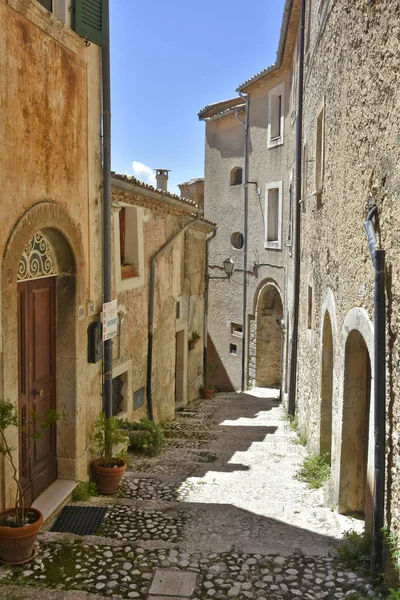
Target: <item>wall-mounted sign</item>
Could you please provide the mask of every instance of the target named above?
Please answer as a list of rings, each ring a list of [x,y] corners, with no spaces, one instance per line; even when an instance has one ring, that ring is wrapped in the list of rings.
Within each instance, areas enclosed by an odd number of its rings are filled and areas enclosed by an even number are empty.
[[[118,329],[117,299],[113,300],[113,301],[103,304],[103,342],[110,339],[117,335]]]

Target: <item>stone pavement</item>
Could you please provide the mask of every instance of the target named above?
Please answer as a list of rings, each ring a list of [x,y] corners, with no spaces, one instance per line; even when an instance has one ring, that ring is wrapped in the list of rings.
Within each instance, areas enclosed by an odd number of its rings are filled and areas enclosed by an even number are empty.
[[[47,531],[40,534],[37,558],[24,568],[5,569],[0,592],[0,599],[83,600],[108,598],[148,600],[216,599],[261,600],[367,598],[379,598],[369,582],[340,567],[335,559],[335,547],[341,534],[335,514],[323,504],[323,490],[310,490],[294,477],[307,451],[296,443],[297,435],[285,427],[282,407],[271,391],[255,389],[244,394],[219,394],[211,401],[197,401],[179,413],[166,432],[166,449],[160,456],[152,458],[133,456],[118,498],[95,497],[87,504],[108,506],[107,516],[97,535],[81,537]]]

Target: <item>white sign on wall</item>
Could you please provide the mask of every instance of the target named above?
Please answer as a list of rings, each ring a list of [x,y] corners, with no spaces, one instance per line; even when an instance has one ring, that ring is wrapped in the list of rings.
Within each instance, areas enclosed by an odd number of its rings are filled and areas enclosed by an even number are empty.
[[[110,339],[117,335],[118,329],[117,299],[113,300],[113,301],[103,304],[103,342]]]

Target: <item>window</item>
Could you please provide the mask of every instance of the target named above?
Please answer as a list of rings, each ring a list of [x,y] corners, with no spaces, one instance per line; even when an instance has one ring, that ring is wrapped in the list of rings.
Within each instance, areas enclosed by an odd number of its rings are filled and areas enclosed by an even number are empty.
[[[293,209],[292,205],[293,199],[293,183],[292,178],[293,180],[292,172],[291,174],[289,188],[289,196],[288,201],[289,205],[288,210],[289,208],[288,224],[287,247],[288,247],[289,255],[291,256],[292,241],[293,229]]]
[[[177,301],[176,304],[176,319],[180,319],[180,301]]]
[[[125,291],[143,285],[144,279],[143,223],[143,210],[141,207],[127,206],[115,207],[114,218],[114,231],[116,282],[117,292]]]
[[[268,147],[274,147],[283,144],[284,128],[284,83],[281,84],[269,91],[269,104],[268,141]]]
[[[242,337],[243,333],[243,329],[241,324],[233,323],[232,321],[231,326],[231,335],[234,335]]]
[[[303,148],[302,175],[302,191],[301,200],[303,203],[303,209],[305,208],[305,204],[307,196],[308,182],[308,145],[309,144],[305,143]]]
[[[307,328],[310,329],[312,328],[312,314],[313,292],[312,287],[310,284],[308,287],[308,305],[307,324]]]
[[[307,0],[307,22],[306,26],[305,43],[306,58],[306,62],[308,62],[311,36],[312,16],[312,0]]]
[[[298,68],[298,64],[299,56],[298,54],[299,50],[297,41],[294,51],[292,60],[291,81],[291,106],[292,110],[291,115],[292,120],[296,119],[297,107],[297,98],[298,92],[297,88]]]
[[[231,244],[234,248],[238,249],[242,249],[244,245],[244,237],[242,233],[240,232],[233,232],[231,236]]]
[[[115,416],[123,412],[124,399],[123,390],[124,383],[122,375],[112,378],[112,415]]]
[[[237,356],[237,345],[235,344],[230,344],[230,351],[229,349],[230,354],[235,355],[233,356]]]
[[[52,0],[38,0],[41,5],[46,9],[51,12],[52,12],[53,8],[52,4]]]
[[[315,160],[315,188],[316,194],[321,194],[323,186],[324,168],[324,106],[322,106],[319,113],[317,118],[316,129],[316,137]]]
[[[114,416],[118,415],[120,418],[130,416],[132,409],[133,402],[132,385],[132,361],[128,361],[122,363],[113,368],[112,375],[112,415]]]
[[[266,185],[265,213],[265,241],[264,245],[266,249],[281,249],[281,231],[282,209],[282,182],[275,182]]]
[[[241,167],[236,167],[231,170],[230,175],[230,184],[231,186],[242,185],[243,171]]]

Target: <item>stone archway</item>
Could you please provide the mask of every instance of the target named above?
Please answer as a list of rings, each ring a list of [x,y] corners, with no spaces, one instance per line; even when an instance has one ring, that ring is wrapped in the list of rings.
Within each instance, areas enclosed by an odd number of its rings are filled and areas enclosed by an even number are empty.
[[[321,376],[320,399],[320,453],[326,455],[328,464],[331,464],[332,432],[332,418],[333,382],[333,342],[332,325],[329,311],[326,311],[324,316],[322,336]]]
[[[342,445],[341,450],[339,492],[339,513],[359,513],[364,515],[367,522],[372,518],[371,510],[372,506],[372,490],[368,480],[368,463],[369,431],[371,392],[371,361],[366,342],[360,331],[353,329],[348,335],[345,347],[343,383]]]
[[[276,286],[268,283],[261,291],[259,295],[256,312],[256,349],[255,382],[256,386],[271,388],[279,388],[281,384],[282,360],[282,344],[283,332],[282,328],[283,308],[281,297]]]
[[[2,325],[3,363],[4,367],[2,391],[5,398],[19,398],[18,379],[18,328],[17,317],[18,297],[17,293],[18,275],[18,268],[27,245],[38,232],[47,240],[52,249],[57,265],[57,274],[53,272],[56,305],[55,324],[56,333],[55,337],[56,401],[56,410],[65,414],[62,426],[57,427],[56,444],[57,448],[58,478],[75,479],[84,476],[83,467],[79,472],[77,464],[79,453],[86,467],[86,414],[80,405],[84,398],[79,389],[85,380],[84,373],[79,378],[79,361],[83,348],[79,351],[79,339],[86,338],[85,323],[78,320],[78,305],[84,303],[85,277],[85,266],[83,246],[79,228],[64,209],[58,205],[48,202],[42,202],[31,207],[20,219],[15,226],[8,240],[3,259],[2,272]],[[9,503],[13,490],[8,478],[4,477],[2,495],[4,503]],[[79,451],[78,436],[82,438],[85,453]],[[18,446],[17,431],[12,444]]]

